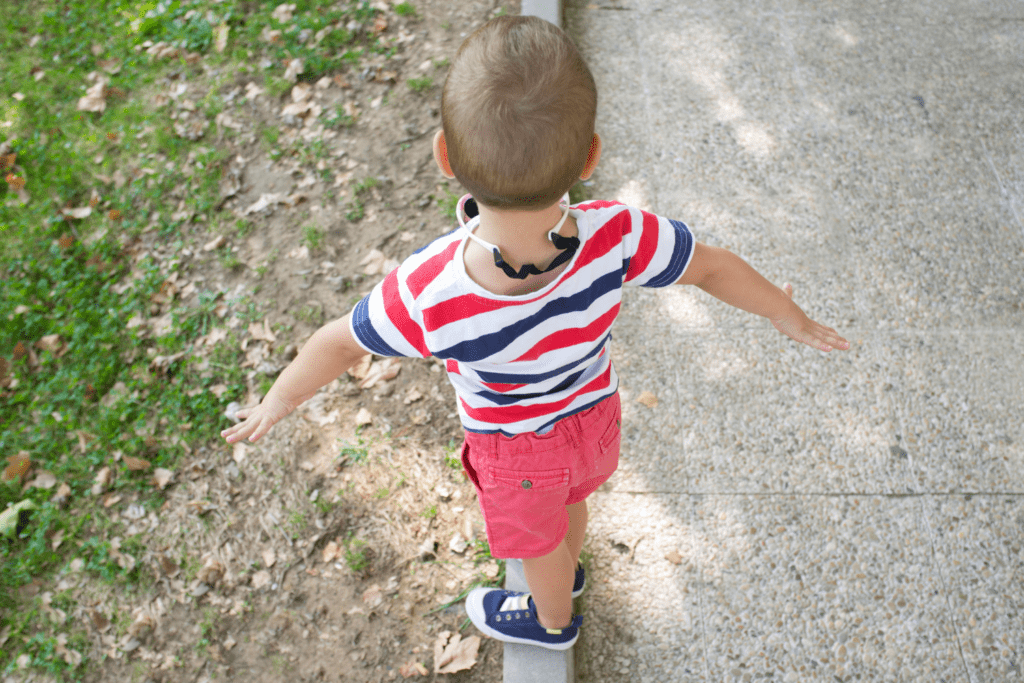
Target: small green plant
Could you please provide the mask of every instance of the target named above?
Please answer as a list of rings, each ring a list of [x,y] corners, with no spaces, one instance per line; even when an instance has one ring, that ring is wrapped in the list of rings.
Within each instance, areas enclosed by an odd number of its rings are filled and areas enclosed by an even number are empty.
[[[442,58],[433,60],[433,65],[435,69],[440,69],[448,67],[450,64],[450,60],[447,56]]]
[[[572,186],[569,191],[570,199],[570,204],[575,204],[589,200],[592,197],[588,187],[582,182],[578,182]]]
[[[360,195],[373,188],[379,186],[380,182],[376,177],[371,176],[367,176],[353,187],[353,191],[356,195]]]
[[[251,234],[255,228],[255,224],[251,221],[243,219],[238,219],[235,224],[235,227],[239,237],[244,238]]]
[[[243,267],[244,263],[239,259],[237,255],[232,249],[226,247],[218,250],[218,259],[224,269],[231,271]]]
[[[456,439],[452,438],[444,448],[445,452],[444,459],[447,466],[452,469],[461,471],[463,467],[461,460],[460,444]]]
[[[321,229],[313,225],[308,225],[303,228],[303,234],[304,242],[308,248],[312,251],[319,249],[324,237],[324,231]]]
[[[380,499],[386,498],[390,492],[387,487],[382,487],[376,491],[374,495],[375,498]]]
[[[285,93],[291,90],[293,84],[289,81],[283,78],[271,76],[266,79],[264,87],[267,95],[272,98],[279,98]]]
[[[293,537],[306,526],[306,514],[300,510],[295,510],[290,514],[288,522],[291,528]]]
[[[363,218],[365,214],[365,206],[361,199],[356,195],[349,204],[349,207],[345,215],[347,220],[353,222],[357,222]]]
[[[368,449],[364,444],[363,439],[358,439],[358,444],[356,445],[345,443],[340,450],[339,455],[339,459],[345,459],[351,463],[358,463],[364,461],[368,456]]]
[[[366,551],[366,543],[359,539],[350,539],[346,546],[344,554],[345,563],[353,573],[360,574],[366,570],[369,564],[369,560]]]
[[[336,106],[327,116],[325,120],[326,127],[331,128],[351,128],[355,123],[355,118],[351,115],[347,113],[340,107]]]
[[[422,93],[430,89],[433,85],[433,78],[427,76],[419,78],[412,78],[407,80],[407,84],[410,89],[411,90],[416,93]]]
[[[335,506],[335,502],[323,496],[318,496],[314,503],[314,505],[321,515],[327,516],[332,511]]]
[[[431,505],[426,507],[422,513],[419,515],[427,519],[434,519],[437,515],[437,505]]]
[[[415,8],[410,2],[401,2],[394,6],[393,8],[396,14],[400,16],[415,16],[416,12]]]
[[[456,212],[460,196],[453,193],[445,186],[443,189],[445,196],[437,200],[437,205],[440,213],[448,219],[452,221],[456,220]]]
[[[321,306],[313,303],[309,303],[296,310],[293,315],[297,319],[312,325],[319,325],[323,319],[323,310]]]
[[[267,144],[272,147],[276,145],[280,136],[280,129],[276,126],[266,126],[261,131],[261,135]]]

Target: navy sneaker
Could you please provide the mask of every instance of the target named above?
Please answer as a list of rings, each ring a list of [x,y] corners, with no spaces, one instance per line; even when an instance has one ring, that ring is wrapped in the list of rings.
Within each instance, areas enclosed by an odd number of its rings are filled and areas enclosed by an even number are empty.
[[[561,629],[547,629],[538,622],[536,608],[530,594],[494,588],[480,588],[473,589],[466,600],[466,610],[474,625],[482,632],[500,641],[528,644],[555,650],[567,650],[575,643],[583,616],[574,616],[569,626]]]
[[[585,572],[581,563],[577,565],[575,573],[574,582],[572,592],[572,598],[578,598],[582,593],[586,585]]]

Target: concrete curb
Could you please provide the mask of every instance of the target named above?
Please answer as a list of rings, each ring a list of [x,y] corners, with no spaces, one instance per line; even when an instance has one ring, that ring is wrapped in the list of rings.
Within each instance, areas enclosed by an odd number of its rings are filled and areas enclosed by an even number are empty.
[[[573,649],[562,651],[549,650],[538,647],[513,643],[505,643],[503,654],[503,683],[572,683],[575,678]],[[562,27],[562,0],[521,0],[521,14],[525,16],[536,16]],[[521,560],[507,560],[505,589],[519,591],[528,591]]]
[[[528,16],[536,16],[546,20],[562,28],[562,0],[522,0],[521,5],[521,15]]]
[[[541,647],[505,642],[503,660],[503,683],[572,683],[575,679],[573,649],[562,651],[549,650]],[[528,591],[521,560],[507,560],[505,589],[519,591]]]

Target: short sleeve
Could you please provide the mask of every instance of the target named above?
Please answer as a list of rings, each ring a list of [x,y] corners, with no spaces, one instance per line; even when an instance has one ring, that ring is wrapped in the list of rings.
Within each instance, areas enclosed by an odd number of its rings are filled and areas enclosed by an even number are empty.
[[[694,239],[689,227],[684,223],[633,208],[629,212],[630,219],[624,227],[623,241],[628,265],[625,270],[624,284],[652,287],[664,287],[675,283],[685,271],[693,255]]]
[[[431,355],[425,343],[423,330],[413,313],[414,299],[400,281],[400,268],[393,271],[374,287],[372,291],[357,304],[352,312],[351,327],[354,338],[368,352],[381,356],[400,357],[427,357]]]

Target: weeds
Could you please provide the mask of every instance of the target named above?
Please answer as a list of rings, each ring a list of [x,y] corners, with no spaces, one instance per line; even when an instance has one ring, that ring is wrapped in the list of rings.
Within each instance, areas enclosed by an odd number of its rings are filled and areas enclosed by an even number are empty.
[[[303,240],[306,245],[312,251],[319,249],[324,237],[324,231],[313,225],[308,225],[303,228]]]
[[[428,90],[433,86],[433,79],[427,75],[423,77],[407,79],[407,84],[409,89],[416,93],[422,94]]]
[[[228,330],[222,342],[199,349],[196,340],[222,327],[230,303],[204,290],[183,306],[175,287],[179,260],[166,252],[180,252],[190,222],[232,226],[240,239],[252,235],[255,225],[221,210],[220,182],[224,151],[178,136],[169,106],[154,112],[137,95],[172,73],[181,82],[198,80],[205,62],[227,73],[247,70],[271,98],[285,95],[294,84],[282,78],[286,60],[304,60],[303,80],[314,80],[375,55],[389,55],[394,47],[372,31],[343,29],[352,23],[371,27],[379,12],[365,2],[303,1],[286,27],[273,16],[279,3],[163,2],[130,3],[120,0],[72,3],[40,0],[0,14],[0,93],[0,146],[0,246],[0,451],[6,458],[25,453],[27,471],[0,483],[0,509],[28,502],[0,543],[0,673],[77,681],[90,663],[60,653],[63,647],[88,654],[90,640],[69,621],[54,623],[17,590],[37,580],[45,586],[74,560],[95,580],[129,588],[147,580],[140,540],[114,537],[108,511],[86,494],[105,465],[116,472],[109,491],[136,498],[147,509],[157,509],[163,498],[145,473],[131,473],[110,454],[146,459],[152,467],[176,468],[185,442],[193,449],[209,444],[226,424],[224,407],[248,391],[237,334]],[[80,111],[75,104],[96,79],[96,73],[106,80],[104,112]],[[198,111],[211,119],[226,108],[216,85],[196,98]],[[281,157],[282,130],[270,125],[258,132],[260,141],[272,157]],[[325,157],[322,142],[292,151],[306,164]],[[163,60],[146,54],[145,43],[165,43],[180,53]],[[45,470],[64,489],[27,486],[26,479]],[[236,253],[225,247],[214,255],[225,270],[242,267]],[[142,238],[152,229],[162,257],[146,256]],[[362,441],[340,452],[354,462],[367,458]],[[349,127],[355,119],[337,109],[328,125]],[[364,209],[359,194],[374,186],[363,181],[351,211],[361,219]],[[70,596],[56,593],[52,605],[71,614]],[[120,169],[150,169],[120,182],[113,180]],[[320,245],[324,236],[313,229],[305,235],[312,250]],[[229,36],[223,54],[214,50],[219,31]],[[402,2],[394,11],[412,16],[412,4]],[[250,322],[258,312],[250,307],[237,316]],[[75,218],[61,210],[74,208],[91,215]],[[201,638],[209,640],[215,624],[201,627]],[[281,32],[268,41],[263,30]],[[177,204],[187,198],[187,216]]]

